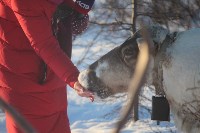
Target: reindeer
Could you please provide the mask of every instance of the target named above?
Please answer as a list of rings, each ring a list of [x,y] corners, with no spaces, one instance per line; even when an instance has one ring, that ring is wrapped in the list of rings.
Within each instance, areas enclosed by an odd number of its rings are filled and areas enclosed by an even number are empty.
[[[200,28],[198,28],[180,32],[175,32],[171,33],[166,29],[160,26],[150,26],[146,29],[148,29],[151,38],[153,42],[153,46],[149,49],[152,51],[150,57],[150,64],[147,72],[145,76],[146,78],[145,80],[147,85],[153,85],[164,90],[166,97],[170,105],[171,110],[174,117],[175,123],[179,131],[186,133],[196,133],[200,132]],[[139,29],[133,36],[129,38],[121,45],[115,48],[103,56],[98,60],[92,64],[85,70],[81,72],[78,79],[81,84],[87,89],[95,93],[96,96],[104,99],[115,94],[127,92],[128,86],[135,68],[137,58],[139,51],[139,45],[145,40],[141,38],[141,34]]]

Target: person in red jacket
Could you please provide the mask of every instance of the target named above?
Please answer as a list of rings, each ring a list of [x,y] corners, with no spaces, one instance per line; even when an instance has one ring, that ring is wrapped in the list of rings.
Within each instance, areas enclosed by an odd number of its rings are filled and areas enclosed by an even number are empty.
[[[70,133],[70,129],[67,114],[67,105],[66,84],[75,89],[80,96],[91,98],[93,94],[82,87],[77,80],[79,73],[78,69],[73,64],[70,59],[73,28],[71,25],[71,21],[73,18],[73,12],[75,12],[87,15],[95,0],[78,0],[75,2],[72,0],[0,0],[0,97],[11,105],[31,123],[38,133]],[[59,25],[58,30],[60,26],[64,29],[66,37],[65,46],[59,45],[59,34],[53,33],[52,26],[52,18],[57,8],[61,3],[69,7],[67,11],[72,11],[66,21],[67,25]],[[8,133],[21,133],[22,131],[17,124],[9,114],[6,112],[6,125]]]

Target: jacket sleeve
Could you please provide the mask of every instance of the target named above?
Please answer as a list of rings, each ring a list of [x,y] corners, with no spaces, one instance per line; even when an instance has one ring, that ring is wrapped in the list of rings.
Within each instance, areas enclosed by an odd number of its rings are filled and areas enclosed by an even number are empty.
[[[41,2],[40,4],[38,4],[40,0],[32,1],[28,0],[13,0],[11,4],[11,7],[14,12],[21,27],[23,31],[29,40],[32,47],[35,51],[45,62],[58,76],[73,88],[78,76],[79,72],[78,70],[67,56],[61,49],[56,39],[53,35],[51,26],[51,22],[45,12],[43,8],[45,5],[41,6]]]

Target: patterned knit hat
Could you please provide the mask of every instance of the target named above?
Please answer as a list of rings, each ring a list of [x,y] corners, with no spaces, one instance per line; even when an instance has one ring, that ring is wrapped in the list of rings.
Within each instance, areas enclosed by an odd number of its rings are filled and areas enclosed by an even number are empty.
[[[80,34],[87,29],[88,24],[89,20],[89,15],[85,15],[79,16],[82,14],[78,13],[76,14],[74,14],[72,18],[72,34],[75,35],[79,35]]]
[[[65,0],[66,3],[77,11],[82,14],[87,14],[91,9],[93,5],[95,0],[76,0],[74,3],[73,0]]]

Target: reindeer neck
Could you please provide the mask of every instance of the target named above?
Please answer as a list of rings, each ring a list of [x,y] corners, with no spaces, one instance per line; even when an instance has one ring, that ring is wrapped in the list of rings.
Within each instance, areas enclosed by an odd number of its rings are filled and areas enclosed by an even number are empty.
[[[153,79],[153,84],[155,87],[156,91],[156,95],[165,95],[163,84],[163,70],[162,66],[165,61],[166,63],[166,52],[167,48],[171,46],[174,42],[175,41],[177,36],[177,32],[173,32],[175,33],[168,34],[165,39],[161,44],[154,44],[154,54],[153,52],[154,60],[154,65],[153,72],[154,70]]]

